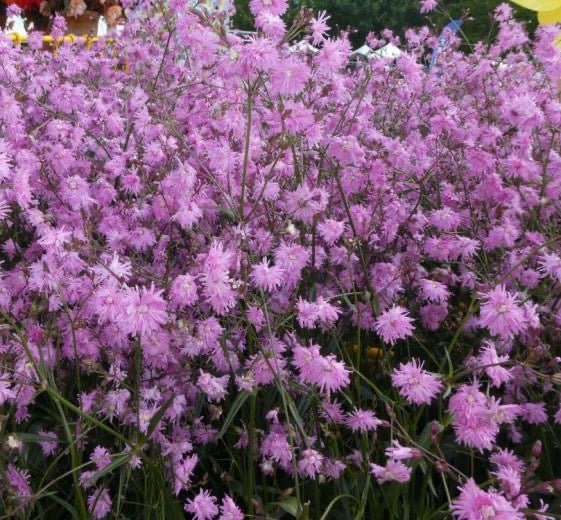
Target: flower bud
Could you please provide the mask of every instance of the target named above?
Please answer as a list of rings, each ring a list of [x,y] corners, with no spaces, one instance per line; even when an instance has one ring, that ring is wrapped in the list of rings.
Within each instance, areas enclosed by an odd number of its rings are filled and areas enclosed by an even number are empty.
[[[540,440],[536,441],[532,447],[531,453],[533,457],[538,458],[541,456],[542,450],[542,444]]]

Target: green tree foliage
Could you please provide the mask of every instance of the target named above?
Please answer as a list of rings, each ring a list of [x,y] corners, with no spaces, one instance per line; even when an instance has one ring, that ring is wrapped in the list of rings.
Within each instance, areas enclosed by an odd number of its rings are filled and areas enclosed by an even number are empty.
[[[439,17],[438,23],[440,28],[445,25],[449,19],[453,19],[461,17],[465,10],[469,8],[469,17],[465,23],[463,29],[463,35],[468,42],[472,44],[481,40],[486,40],[493,37],[496,32],[496,25],[493,21],[493,13],[497,6],[501,4],[505,0],[445,0],[440,3],[445,14]],[[525,23],[531,34],[537,26],[537,20],[536,13],[527,9],[521,8],[510,2],[506,2],[512,7],[515,14],[516,19]]]
[[[492,13],[503,0],[440,0],[439,13],[433,13],[428,17],[421,15],[419,11],[419,0],[292,0],[289,11],[286,16],[287,23],[290,23],[295,13],[303,6],[310,7],[317,11],[325,10],[331,16],[330,23],[335,35],[338,31],[351,29],[351,41],[356,46],[362,45],[369,31],[380,31],[388,27],[400,35],[409,27],[418,27],[425,24],[434,25],[436,30],[440,30],[451,19],[458,18],[468,9],[470,15],[463,27],[463,34],[469,44],[494,36],[495,30]],[[253,19],[248,6],[248,0],[236,0],[237,15],[233,18],[235,26],[240,29],[249,30],[253,29]],[[537,26],[536,13],[510,4],[514,9],[517,19],[526,23],[531,32]]]

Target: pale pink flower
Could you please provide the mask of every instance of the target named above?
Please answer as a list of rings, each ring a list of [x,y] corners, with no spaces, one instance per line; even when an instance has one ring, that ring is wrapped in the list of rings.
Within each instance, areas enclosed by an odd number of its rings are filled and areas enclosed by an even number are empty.
[[[250,279],[253,285],[259,289],[266,291],[273,291],[279,287],[282,283],[284,270],[277,265],[269,266],[268,260],[264,258],[262,262],[253,266],[250,275]]]
[[[226,396],[227,392],[226,388],[229,381],[229,376],[225,375],[221,377],[215,377],[210,374],[205,372],[201,368],[200,375],[197,381],[198,386],[210,402],[218,402],[223,400]]]
[[[503,286],[499,286],[484,295],[480,311],[480,322],[481,326],[487,327],[492,335],[499,336],[505,339],[511,338],[515,336],[526,328],[524,317],[524,313],[518,302],[518,297],[506,291]]]
[[[225,495],[222,500],[222,503],[220,507],[220,515],[218,520],[244,520],[244,515],[231,497],[227,495]]]
[[[398,440],[394,440],[392,443],[392,447],[386,448],[385,453],[388,458],[395,460],[399,460],[418,459],[422,458],[422,452],[417,448],[413,448],[405,447],[400,444]]]
[[[395,305],[388,310],[382,313],[376,320],[375,328],[377,333],[381,336],[384,341],[394,344],[399,339],[404,339],[413,334],[414,327],[412,325],[413,320],[409,316],[407,310],[399,306]]]
[[[495,344],[489,341],[485,343],[477,357],[477,363],[485,372],[495,387],[499,387],[513,378],[511,371],[501,366],[509,361],[509,357],[507,355],[499,356],[495,348]]]
[[[459,520],[482,520],[486,519],[507,520],[524,520],[524,514],[517,511],[513,505],[503,496],[493,491],[486,492],[479,488],[473,479],[470,478],[462,488],[460,495],[452,504],[453,515]]]
[[[184,507],[185,511],[190,513],[194,516],[194,520],[210,520],[216,517],[219,512],[218,506],[216,505],[217,499],[207,490],[203,490],[201,489],[197,495],[192,499],[187,500]]]
[[[439,391],[442,389],[443,385],[438,376],[423,369],[423,364],[414,359],[406,363],[401,363],[399,369],[394,369],[392,376],[392,382],[394,386],[398,388],[401,395],[410,402],[416,404],[429,404]]]
[[[383,422],[377,418],[372,411],[355,408],[353,412],[348,413],[345,419],[345,425],[355,432],[357,431],[364,432],[376,429]]]
[[[104,518],[108,515],[111,510],[112,505],[112,501],[107,488],[103,487],[104,488],[97,488],[88,498],[88,508],[93,518],[96,520]]]
[[[120,325],[129,333],[133,334],[148,335],[159,330],[163,324],[167,322],[168,316],[166,310],[166,302],[162,297],[163,291],[157,291],[153,284],[149,289],[136,287],[127,290],[124,296],[123,306],[124,310],[119,314],[118,319]]]
[[[320,11],[316,17],[311,20],[310,25],[312,32],[312,42],[315,46],[321,43],[326,39],[329,28],[327,22],[331,17],[324,11]]]
[[[376,464],[370,464],[370,472],[375,476],[377,481],[380,485],[385,483],[394,481],[400,483],[404,483],[410,481],[411,472],[411,468],[407,467],[403,462],[390,459],[388,459],[385,466],[381,466]]]
[[[323,463],[324,457],[317,451],[313,449],[307,449],[302,452],[300,460],[298,462],[298,469],[301,474],[309,478],[313,479],[320,473]]]
[[[288,6],[287,0],[250,0],[250,9],[252,14],[256,16],[263,12],[269,12],[275,15],[281,15],[287,10]]]

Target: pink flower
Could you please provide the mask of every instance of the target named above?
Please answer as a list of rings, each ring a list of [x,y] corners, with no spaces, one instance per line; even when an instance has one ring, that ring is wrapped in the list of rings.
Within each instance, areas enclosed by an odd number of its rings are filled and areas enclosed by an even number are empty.
[[[42,438],[39,442],[44,455],[49,456],[53,454],[57,451],[58,445],[58,439],[57,435],[53,432],[48,432],[41,430],[37,434]]]
[[[411,448],[402,446],[397,439],[392,442],[393,447],[386,448],[385,453],[388,458],[395,460],[399,460],[418,459],[422,458],[422,452],[417,448]]]
[[[502,365],[509,361],[509,356],[499,356],[496,350],[494,343],[490,342],[486,342],[477,357],[477,363],[485,372],[495,387],[499,387],[504,383],[510,381],[513,377],[512,373]]]
[[[414,329],[412,325],[413,320],[408,315],[407,310],[402,307],[395,305],[388,310],[382,313],[376,320],[375,328],[377,333],[381,336],[383,340],[393,345],[399,339],[404,339],[412,334]]]
[[[197,495],[192,499],[187,500],[184,507],[184,510],[194,515],[194,520],[210,520],[216,517],[219,512],[218,506],[216,505],[217,499],[207,490],[203,490],[201,489]]]
[[[345,421],[345,425],[355,432],[357,431],[364,432],[376,429],[382,422],[375,416],[373,412],[369,410],[356,409],[352,412],[347,414]]]
[[[321,391],[329,393],[340,390],[349,384],[350,380],[349,376],[350,372],[345,367],[343,363],[337,360],[333,354],[324,357],[320,353],[319,345],[312,345],[309,348],[298,346],[294,348],[294,356],[293,363],[299,370],[299,378],[302,383],[308,383],[318,385]]]
[[[442,389],[443,385],[438,376],[427,371],[422,368],[422,364],[414,359],[407,363],[401,363],[399,369],[394,369],[392,376],[392,382],[399,390],[400,394],[410,402],[416,404],[429,404],[439,391]]]
[[[266,291],[273,291],[279,287],[282,283],[284,270],[277,265],[269,266],[267,259],[263,259],[262,262],[253,266],[250,275],[250,279],[253,285],[259,289]]]
[[[542,424],[547,422],[548,418],[545,408],[545,403],[541,402],[535,403],[525,403],[520,406],[521,410],[521,414],[520,415],[522,419],[531,424]]]
[[[173,468],[174,472],[174,492],[177,496],[182,490],[187,489],[191,482],[192,475],[199,459],[197,455],[192,455],[187,457],[186,457],[179,462],[175,464]]]
[[[105,447],[97,446],[93,451],[90,458],[96,465],[98,471],[101,471],[111,463],[111,456],[109,452]]]
[[[512,424],[520,411],[518,405],[503,405],[495,398],[488,398],[479,390],[478,385],[475,383],[471,385],[462,385],[450,399],[449,404],[449,409],[453,417],[453,427],[458,441],[481,451],[485,449],[491,449],[499,430],[499,426],[504,423]]]
[[[543,252],[542,257],[539,262],[539,267],[540,271],[549,276],[558,282],[561,282],[561,257],[554,253]]]
[[[301,457],[298,463],[298,469],[301,474],[309,478],[313,479],[320,473],[323,463],[324,458],[318,451],[311,449],[307,449],[302,452]]]
[[[7,401],[16,397],[16,393],[11,387],[9,382],[10,378],[7,374],[3,373],[4,374],[0,374],[0,405],[3,405]]]
[[[518,305],[518,300],[517,296],[507,292],[503,286],[499,286],[484,295],[480,311],[480,322],[481,326],[487,327],[491,333],[505,339],[511,338],[515,336],[526,328],[523,309]]]
[[[449,297],[449,292],[445,285],[439,282],[433,280],[423,279],[420,283],[421,292],[424,299],[434,303],[442,303],[447,301]]]
[[[370,472],[375,476],[377,481],[380,485],[385,483],[394,481],[400,483],[404,483],[410,481],[411,472],[411,468],[407,467],[403,462],[390,459],[387,461],[385,466],[381,466],[376,464],[370,464]]]
[[[489,459],[491,463],[496,465],[500,467],[501,466],[508,467],[519,473],[524,469],[524,463],[512,452],[507,449],[501,449],[491,455]]]
[[[20,470],[11,464],[9,464],[6,473],[6,479],[7,485],[11,488],[18,498],[28,498],[33,494],[29,483],[30,477],[28,470]]]
[[[320,235],[325,241],[328,245],[332,245],[336,243],[345,230],[345,226],[344,222],[338,221],[331,219],[326,219],[326,220],[318,224],[318,231]]]
[[[94,519],[98,520],[104,518],[108,515],[111,510],[112,505],[112,501],[107,488],[103,487],[104,488],[97,488],[88,498],[88,508]]]
[[[252,14],[256,16],[263,12],[269,12],[275,15],[281,15],[287,10],[288,6],[287,0],[250,0],[250,9]]]
[[[524,515],[516,510],[515,508],[508,500],[498,493],[494,492],[485,492],[477,486],[474,480],[470,478],[462,488],[460,495],[452,504],[453,515],[459,520],[481,520],[485,519],[508,520],[524,520]]]
[[[197,287],[193,276],[186,274],[184,275],[179,275],[174,281],[170,293],[171,298],[176,307],[192,306],[197,300]]]
[[[271,90],[273,94],[288,96],[298,94],[305,88],[310,76],[310,69],[306,63],[296,58],[289,58],[283,62],[282,66],[273,70],[271,74]]]
[[[231,497],[226,494],[222,500],[220,508],[220,515],[218,520],[244,520],[244,515]]]
[[[225,397],[227,392],[226,387],[229,380],[229,376],[225,375],[221,377],[215,377],[210,374],[205,372],[201,368],[197,384],[201,390],[205,393],[209,402],[213,402],[222,401]]]
[[[312,32],[312,42],[315,46],[325,41],[329,27],[327,22],[331,17],[324,11],[319,12],[317,16],[311,20],[310,25]]]
[[[292,459],[292,452],[290,444],[288,440],[286,432],[281,430],[282,431],[273,431],[266,435],[261,445],[261,454],[269,459],[278,463],[284,468],[288,468]]]
[[[232,281],[229,276],[229,270],[232,259],[232,253],[224,250],[223,245],[219,242],[214,242],[211,246],[204,262],[202,273],[202,279],[204,287],[203,291],[204,295],[214,311],[219,314],[223,314],[235,305],[236,296],[232,289]]]
[[[163,290],[156,291],[153,284],[149,289],[136,287],[128,290],[125,294],[123,304],[124,310],[118,317],[118,321],[128,333],[132,334],[149,335],[159,330],[161,326],[167,321],[168,317],[166,310],[166,303],[162,296]]]

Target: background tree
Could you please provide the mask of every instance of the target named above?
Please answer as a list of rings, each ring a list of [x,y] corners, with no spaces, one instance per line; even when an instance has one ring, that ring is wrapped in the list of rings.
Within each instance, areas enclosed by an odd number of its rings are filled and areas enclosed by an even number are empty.
[[[339,31],[351,29],[351,41],[355,47],[362,45],[369,31],[379,31],[388,28],[401,35],[408,27],[416,27],[429,23],[434,23],[438,31],[451,19],[460,17],[465,10],[469,9],[470,17],[464,25],[463,32],[467,42],[471,43],[493,37],[495,30],[492,13],[503,0],[441,0],[439,13],[434,13],[428,18],[419,13],[419,0],[395,0],[391,2],[387,0],[291,0],[291,5],[286,17],[288,24],[297,11],[303,6],[310,7],[317,11],[325,10],[331,16],[330,24],[335,34]],[[236,14],[233,25],[240,29],[249,30],[253,29],[253,19],[248,6],[248,0],[236,0]],[[516,18],[527,23],[528,29],[532,32],[537,24],[536,15],[532,11],[520,8],[514,4],[510,4],[514,10]]]

